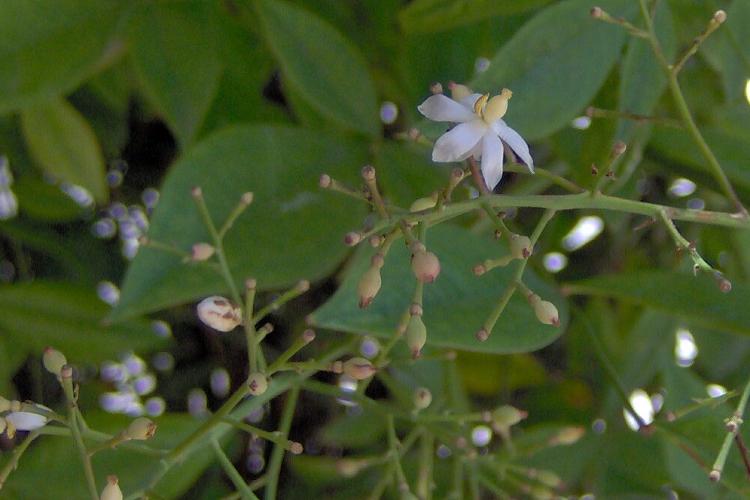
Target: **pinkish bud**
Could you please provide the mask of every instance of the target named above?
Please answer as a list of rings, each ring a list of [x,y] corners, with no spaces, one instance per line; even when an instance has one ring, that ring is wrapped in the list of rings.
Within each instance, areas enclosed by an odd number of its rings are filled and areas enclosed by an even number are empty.
[[[100,500],[123,500],[123,494],[118,484],[118,480],[117,476],[111,475],[107,477],[107,485],[103,489],[100,496]]]
[[[440,82],[436,82],[430,85],[430,92],[433,94],[442,94],[443,92],[443,88],[441,83]]]
[[[602,18],[603,14],[603,10],[599,7],[594,6],[596,7],[591,8],[590,13],[591,17],[595,19],[599,19]]]
[[[419,251],[413,254],[411,263],[413,272],[418,281],[425,283],[431,283],[435,281],[440,272],[440,263],[438,258],[434,253],[425,251]]]
[[[556,327],[560,325],[558,309],[551,302],[540,300],[533,304],[534,311],[537,318],[542,324],[552,325]]]
[[[60,378],[62,367],[67,364],[66,357],[59,351],[51,347],[46,347],[43,353],[43,364],[46,370],[56,376]]]
[[[376,176],[375,168],[369,165],[367,165],[362,168],[361,173],[362,176],[364,180],[369,181],[375,180]]]
[[[251,192],[246,192],[242,194],[240,199],[240,203],[246,206],[250,205],[253,201],[255,195]]]
[[[225,332],[229,332],[242,323],[242,317],[241,310],[227,299],[220,296],[213,296],[205,299],[198,304],[197,311],[200,320],[208,326],[218,331]]]
[[[332,183],[332,179],[329,175],[325,174],[322,174],[319,179],[319,185],[320,187],[325,189],[330,187]]]
[[[191,257],[192,261],[198,262],[207,260],[215,254],[215,248],[211,245],[204,242],[193,244],[191,252]]]
[[[727,13],[723,10],[718,10],[714,13],[713,18],[713,20],[719,24],[721,24],[725,22],[727,18]]]
[[[362,239],[362,235],[357,232],[354,231],[347,233],[344,238],[344,241],[347,246],[354,246],[358,244],[361,240]]]

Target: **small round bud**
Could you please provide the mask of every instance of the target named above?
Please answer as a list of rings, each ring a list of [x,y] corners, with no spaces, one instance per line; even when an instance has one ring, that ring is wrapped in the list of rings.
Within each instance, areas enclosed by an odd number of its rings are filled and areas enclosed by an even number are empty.
[[[250,205],[253,202],[254,196],[253,192],[246,192],[241,195],[240,199],[240,203],[246,206]]]
[[[714,482],[718,482],[721,478],[721,471],[714,469],[709,473],[709,477],[710,481]]]
[[[307,280],[300,280],[295,286],[295,291],[299,293],[303,293],[309,290],[310,288],[310,282]]]
[[[427,408],[431,404],[432,400],[432,395],[430,390],[424,387],[420,387],[415,390],[413,397],[413,402],[414,406],[417,410],[421,410]]]
[[[418,212],[430,209],[436,206],[437,201],[436,198],[432,197],[425,197],[417,199],[411,204],[410,208],[410,212]]]
[[[591,8],[590,13],[591,17],[596,19],[600,19],[603,15],[603,11],[600,7],[594,6],[596,7]]]
[[[430,92],[433,94],[442,94],[443,92],[443,88],[441,83],[439,82],[435,82],[430,85]]]
[[[464,172],[462,168],[456,167],[451,170],[451,179],[453,182],[460,181],[464,176]]]
[[[421,354],[422,349],[426,343],[427,335],[426,327],[422,320],[421,315],[411,315],[405,333],[406,341],[409,348],[414,359],[418,358]]]
[[[347,246],[354,246],[358,244],[361,240],[362,239],[362,235],[358,232],[353,231],[348,233],[344,236],[344,241]]]
[[[67,364],[66,357],[59,351],[51,347],[46,347],[43,353],[43,364],[46,370],[56,376],[60,378],[62,367]]]
[[[362,176],[364,180],[369,181],[375,180],[376,176],[376,173],[375,168],[370,165],[367,165],[362,168],[361,173]]]
[[[332,184],[332,179],[329,175],[325,174],[322,174],[319,179],[319,186],[324,189],[329,188]]]
[[[252,278],[250,278],[245,281],[245,286],[246,290],[255,290],[257,287],[257,280]]]
[[[107,477],[107,485],[103,489],[100,496],[100,500],[123,500],[123,494],[118,484],[118,480],[117,476],[111,475]]]
[[[548,301],[540,300],[534,304],[534,311],[537,318],[542,324],[552,325],[556,327],[560,325],[558,311],[554,304]]]
[[[151,438],[155,434],[157,426],[153,421],[145,417],[139,417],[132,421],[125,431],[125,438],[133,440],[146,440]]]
[[[453,82],[449,82],[448,87],[451,92],[451,96],[454,100],[459,101],[471,95],[472,91],[467,86]]]
[[[478,264],[473,267],[473,272],[476,276],[480,276],[486,273],[487,269],[486,268],[483,264]]]
[[[613,156],[618,157],[624,153],[627,149],[627,145],[623,142],[622,141],[618,141],[613,145],[612,152]]]
[[[492,423],[499,428],[507,429],[514,425],[516,425],[528,416],[527,412],[520,410],[510,405],[503,405],[493,410],[491,414]]]
[[[571,445],[575,443],[585,434],[585,429],[582,427],[573,426],[569,427],[564,427],[560,432],[550,440],[550,444],[555,445]]]
[[[379,267],[375,266],[371,266],[362,276],[358,284],[359,308],[367,308],[372,302],[374,298],[378,293],[382,285],[382,281]]]
[[[420,138],[422,134],[421,133],[418,129],[413,127],[408,130],[408,136],[412,141],[416,141]]]
[[[205,299],[198,304],[197,309],[197,313],[200,320],[208,326],[218,331],[225,332],[229,332],[238,326],[242,321],[242,316],[240,308],[231,303],[228,299],[220,296],[213,296]]]
[[[363,380],[368,378],[375,374],[377,370],[369,360],[361,357],[353,357],[343,363],[343,372],[356,380]]]
[[[383,255],[380,253],[376,253],[371,259],[371,265],[380,269],[384,266],[384,262],[385,262]]]
[[[527,259],[532,253],[532,245],[530,240],[527,236],[514,234],[510,237],[509,246],[511,255],[516,259]]]
[[[415,315],[422,316],[423,314],[423,308],[420,304],[416,303],[414,303],[410,306],[409,310],[409,314],[411,315]]]
[[[482,328],[476,332],[475,337],[476,337],[478,341],[482,342],[486,341],[489,337],[489,332],[484,328]]]
[[[297,455],[299,455],[303,453],[304,449],[303,445],[301,443],[292,441],[289,446],[289,450],[292,454]]]
[[[60,369],[60,375],[61,379],[71,379],[73,376],[73,368],[71,365],[67,364]]]
[[[438,258],[434,253],[425,251],[418,251],[412,255],[412,269],[415,276],[421,283],[431,283],[435,281],[440,272],[440,263]]]
[[[202,191],[201,187],[197,186],[196,186],[191,189],[191,195],[195,198],[197,199],[202,197]]]
[[[721,272],[716,271],[712,274],[719,288],[722,293],[729,293],[732,289],[732,283],[727,279],[724,276]]]
[[[259,396],[266,392],[268,385],[268,380],[264,374],[256,372],[249,375],[247,383],[249,389],[249,393],[254,396]]]
[[[727,15],[725,11],[723,10],[718,10],[714,13],[713,18],[713,20],[720,24],[724,23],[727,19]]]
[[[303,331],[302,337],[303,341],[308,344],[314,340],[316,336],[315,331],[311,329],[307,329]]]
[[[204,242],[193,244],[191,252],[191,257],[192,261],[198,262],[207,260],[215,254],[215,248],[211,245]]]
[[[359,472],[370,464],[370,460],[364,459],[346,458],[342,458],[336,461],[335,466],[336,469],[339,474],[345,477],[355,477]]]

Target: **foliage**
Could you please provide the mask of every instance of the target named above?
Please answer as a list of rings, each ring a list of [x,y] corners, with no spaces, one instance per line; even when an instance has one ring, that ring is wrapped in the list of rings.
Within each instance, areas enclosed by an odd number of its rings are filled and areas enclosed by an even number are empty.
[[[109,476],[131,498],[305,498],[535,498],[592,493],[602,498],[662,498],[667,492],[697,498],[746,498],[750,493],[743,416],[750,392],[746,368],[750,355],[750,219],[744,207],[750,204],[750,4],[745,0],[526,0],[363,0],[347,2],[332,0],[5,0],[0,3],[0,399],[0,489],[13,498],[98,498]],[[505,120],[531,144],[535,176],[505,147],[505,173],[495,193],[487,192],[475,159],[447,166],[430,162],[432,146],[451,125],[426,121],[416,108],[433,93],[458,94],[453,81],[490,96],[513,90]]]

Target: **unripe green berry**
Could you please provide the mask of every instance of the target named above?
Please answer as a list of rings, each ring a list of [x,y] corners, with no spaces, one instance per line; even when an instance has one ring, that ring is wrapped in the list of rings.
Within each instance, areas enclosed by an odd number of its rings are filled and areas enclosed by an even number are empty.
[[[514,234],[510,237],[509,246],[511,255],[516,259],[527,259],[532,253],[532,247],[530,239],[526,236]]]
[[[132,421],[125,431],[125,437],[132,440],[146,440],[151,438],[155,433],[157,426],[153,421],[145,417],[139,417]]]
[[[429,209],[435,207],[437,201],[436,197],[432,196],[430,197],[426,197],[417,199],[411,204],[410,209],[411,212],[417,212]]]
[[[364,380],[374,375],[377,370],[369,360],[361,357],[353,357],[343,363],[343,372],[356,380]]]
[[[413,358],[415,359],[419,357],[426,342],[427,334],[426,327],[424,324],[420,315],[413,314],[411,315],[407,326],[405,335],[407,344],[411,352]]]
[[[358,284],[359,306],[361,308],[365,308],[369,306],[381,288],[382,280],[379,267],[375,266],[371,266],[362,276]]]
[[[268,380],[265,375],[259,372],[257,372],[250,374],[247,382],[250,394],[254,396],[259,396],[266,392],[268,385]]]
[[[56,376],[60,378],[62,367],[67,364],[66,357],[59,351],[51,347],[46,347],[43,353],[43,364],[46,370]]]
[[[431,404],[432,400],[432,395],[430,390],[424,387],[420,387],[415,390],[413,397],[413,401],[414,405],[417,410],[421,410],[427,408]]]
[[[434,253],[422,250],[416,252],[413,254],[411,263],[413,272],[418,281],[425,283],[431,283],[435,281],[440,272],[440,263],[438,258]]]
[[[123,500],[123,494],[118,484],[118,480],[117,476],[111,475],[107,477],[107,484],[102,491],[100,496],[100,500]]]

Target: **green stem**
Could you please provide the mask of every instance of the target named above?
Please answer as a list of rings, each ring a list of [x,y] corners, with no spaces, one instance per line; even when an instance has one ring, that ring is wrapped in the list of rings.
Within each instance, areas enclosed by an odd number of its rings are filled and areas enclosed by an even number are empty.
[[[739,432],[743,416],[745,412],[750,395],[750,379],[745,386],[736,409],[732,416],[727,421],[727,434],[717,457],[714,463],[709,476],[711,480],[716,481],[720,479],[727,457],[733,441]]]
[[[394,469],[398,482],[398,488],[401,493],[405,492],[409,490],[409,486],[400,461],[400,444],[397,438],[395,428],[394,418],[392,414],[389,414],[386,419],[387,427],[389,454],[393,463]]]
[[[63,375],[61,379],[64,392],[68,401],[69,411],[68,423],[72,437],[78,451],[80,459],[82,463],[89,493],[92,500],[98,500],[99,497],[97,489],[96,482],[90,457],[82,438],[77,416],[77,405],[72,378],[72,369],[67,365],[62,369],[70,372]]]
[[[689,253],[694,263],[695,269],[710,273],[714,273],[715,270],[703,259],[694,246],[686,239],[682,235],[677,228],[674,223],[665,212],[661,212],[660,217],[678,248]]]
[[[249,373],[254,373],[258,371],[257,355],[258,345],[256,337],[256,327],[253,318],[254,303],[256,292],[256,283],[254,279],[250,279],[246,283],[245,307],[244,316],[244,327],[246,339],[248,359],[248,365]]]
[[[292,288],[283,293],[271,302],[262,308],[256,313],[253,316],[253,321],[256,327],[262,319],[288,302],[296,298],[309,289],[309,282],[304,280],[299,282]]]
[[[493,223],[503,236],[509,240],[513,235],[504,222],[496,213],[489,202],[481,203],[482,208]]]
[[[240,494],[240,497],[244,500],[257,500],[258,498],[253,492],[227,456],[216,439],[212,439],[211,442],[215,455],[220,464]]]
[[[431,500],[432,496],[433,469],[434,459],[434,435],[426,430],[422,435],[420,445],[419,471],[417,480],[416,493],[420,499],[427,500]]]
[[[260,437],[268,441],[284,447],[285,450],[294,452],[292,448],[296,448],[299,444],[285,438],[277,432],[272,432],[229,418],[223,418],[222,422],[229,424],[238,429]]]
[[[277,444],[274,448],[272,452],[267,473],[266,472],[267,482],[264,492],[264,496],[265,500],[275,500],[277,492],[279,475],[285,451],[285,447]],[[279,431],[284,439],[288,439],[288,435],[291,427],[292,420],[297,402],[300,389],[299,385],[295,385],[289,392],[282,414]]]
[[[14,449],[10,458],[6,463],[0,472],[0,491],[10,474],[17,468],[19,460],[29,446],[40,434],[38,430],[32,432]]]
[[[295,340],[290,347],[277,357],[277,359],[266,369],[267,376],[271,376],[276,372],[282,369],[286,362],[300,350],[310,343],[311,339],[308,335],[312,330],[306,331]]]

